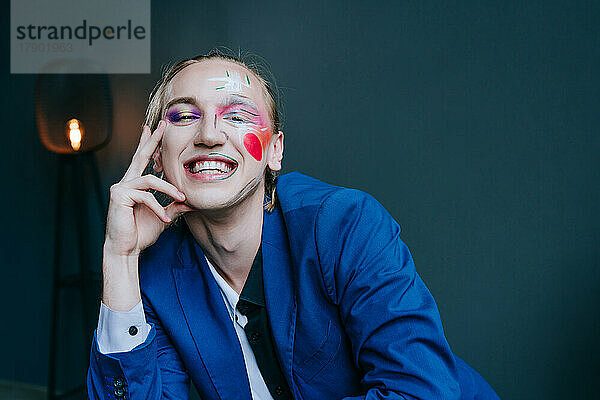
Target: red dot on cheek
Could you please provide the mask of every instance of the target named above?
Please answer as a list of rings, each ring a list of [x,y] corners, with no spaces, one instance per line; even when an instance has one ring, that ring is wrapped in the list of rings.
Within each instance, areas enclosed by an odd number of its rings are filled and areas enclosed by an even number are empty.
[[[257,136],[253,133],[248,133],[244,136],[243,143],[246,149],[250,154],[254,158],[258,161],[262,161],[262,147],[260,141]]]

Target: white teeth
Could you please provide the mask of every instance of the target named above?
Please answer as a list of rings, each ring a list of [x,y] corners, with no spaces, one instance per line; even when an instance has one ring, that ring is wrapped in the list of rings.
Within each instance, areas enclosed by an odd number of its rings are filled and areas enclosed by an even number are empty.
[[[195,173],[226,173],[232,170],[233,167],[229,164],[219,161],[197,161],[190,167],[190,172]]]

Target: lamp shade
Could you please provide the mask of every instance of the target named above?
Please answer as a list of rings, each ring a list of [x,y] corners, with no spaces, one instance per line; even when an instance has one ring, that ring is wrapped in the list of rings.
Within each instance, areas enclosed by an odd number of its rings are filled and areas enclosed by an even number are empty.
[[[35,91],[35,108],[37,125],[41,141],[48,150],[61,154],[78,153],[97,150],[110,141],[112,129],[112,104],[109,80],[107,74],[38,74]]]

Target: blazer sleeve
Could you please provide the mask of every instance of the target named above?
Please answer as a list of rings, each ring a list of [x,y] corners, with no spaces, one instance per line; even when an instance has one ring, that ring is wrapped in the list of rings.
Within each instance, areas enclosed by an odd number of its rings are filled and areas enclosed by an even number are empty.
[[[460,390],[454,357],[445,338],[438,310],[431,294],[417,273],[408,248],[400,238],[400,227],[388,212],[371,196],[358,190],[345,189],[336,192],[324,200],[317,215],[315,236],[324,283],[329,297],[339,308],[339,315],[352,347],[354,362],[361,370],[366,393],[353,399],[460,399]]]
[[[179,356],[154,313],[148,299],[142,295],[146,320],[150,324],[151,329],[145,341],[130,351],[107,354],[102,354],[99,350],[95,331],[93,337],[90,358],[90,364],[87,377],[87,390],[89,399],[94,400],[134,399],[155,400],[161,399],[174,400],[187,400],[189,397],[190,379]]]

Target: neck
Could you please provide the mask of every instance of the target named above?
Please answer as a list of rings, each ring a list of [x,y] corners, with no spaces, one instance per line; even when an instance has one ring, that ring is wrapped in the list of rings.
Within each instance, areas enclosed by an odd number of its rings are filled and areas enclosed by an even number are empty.
[[[206,210],[187,213],[184,218],[195,240],[200,244],[206,256],[220,274],[235,291],[239,294],[242,290],[261,242],[263,217],[264,186],[260,185],[259,189],[231,208],[218,210]]]

